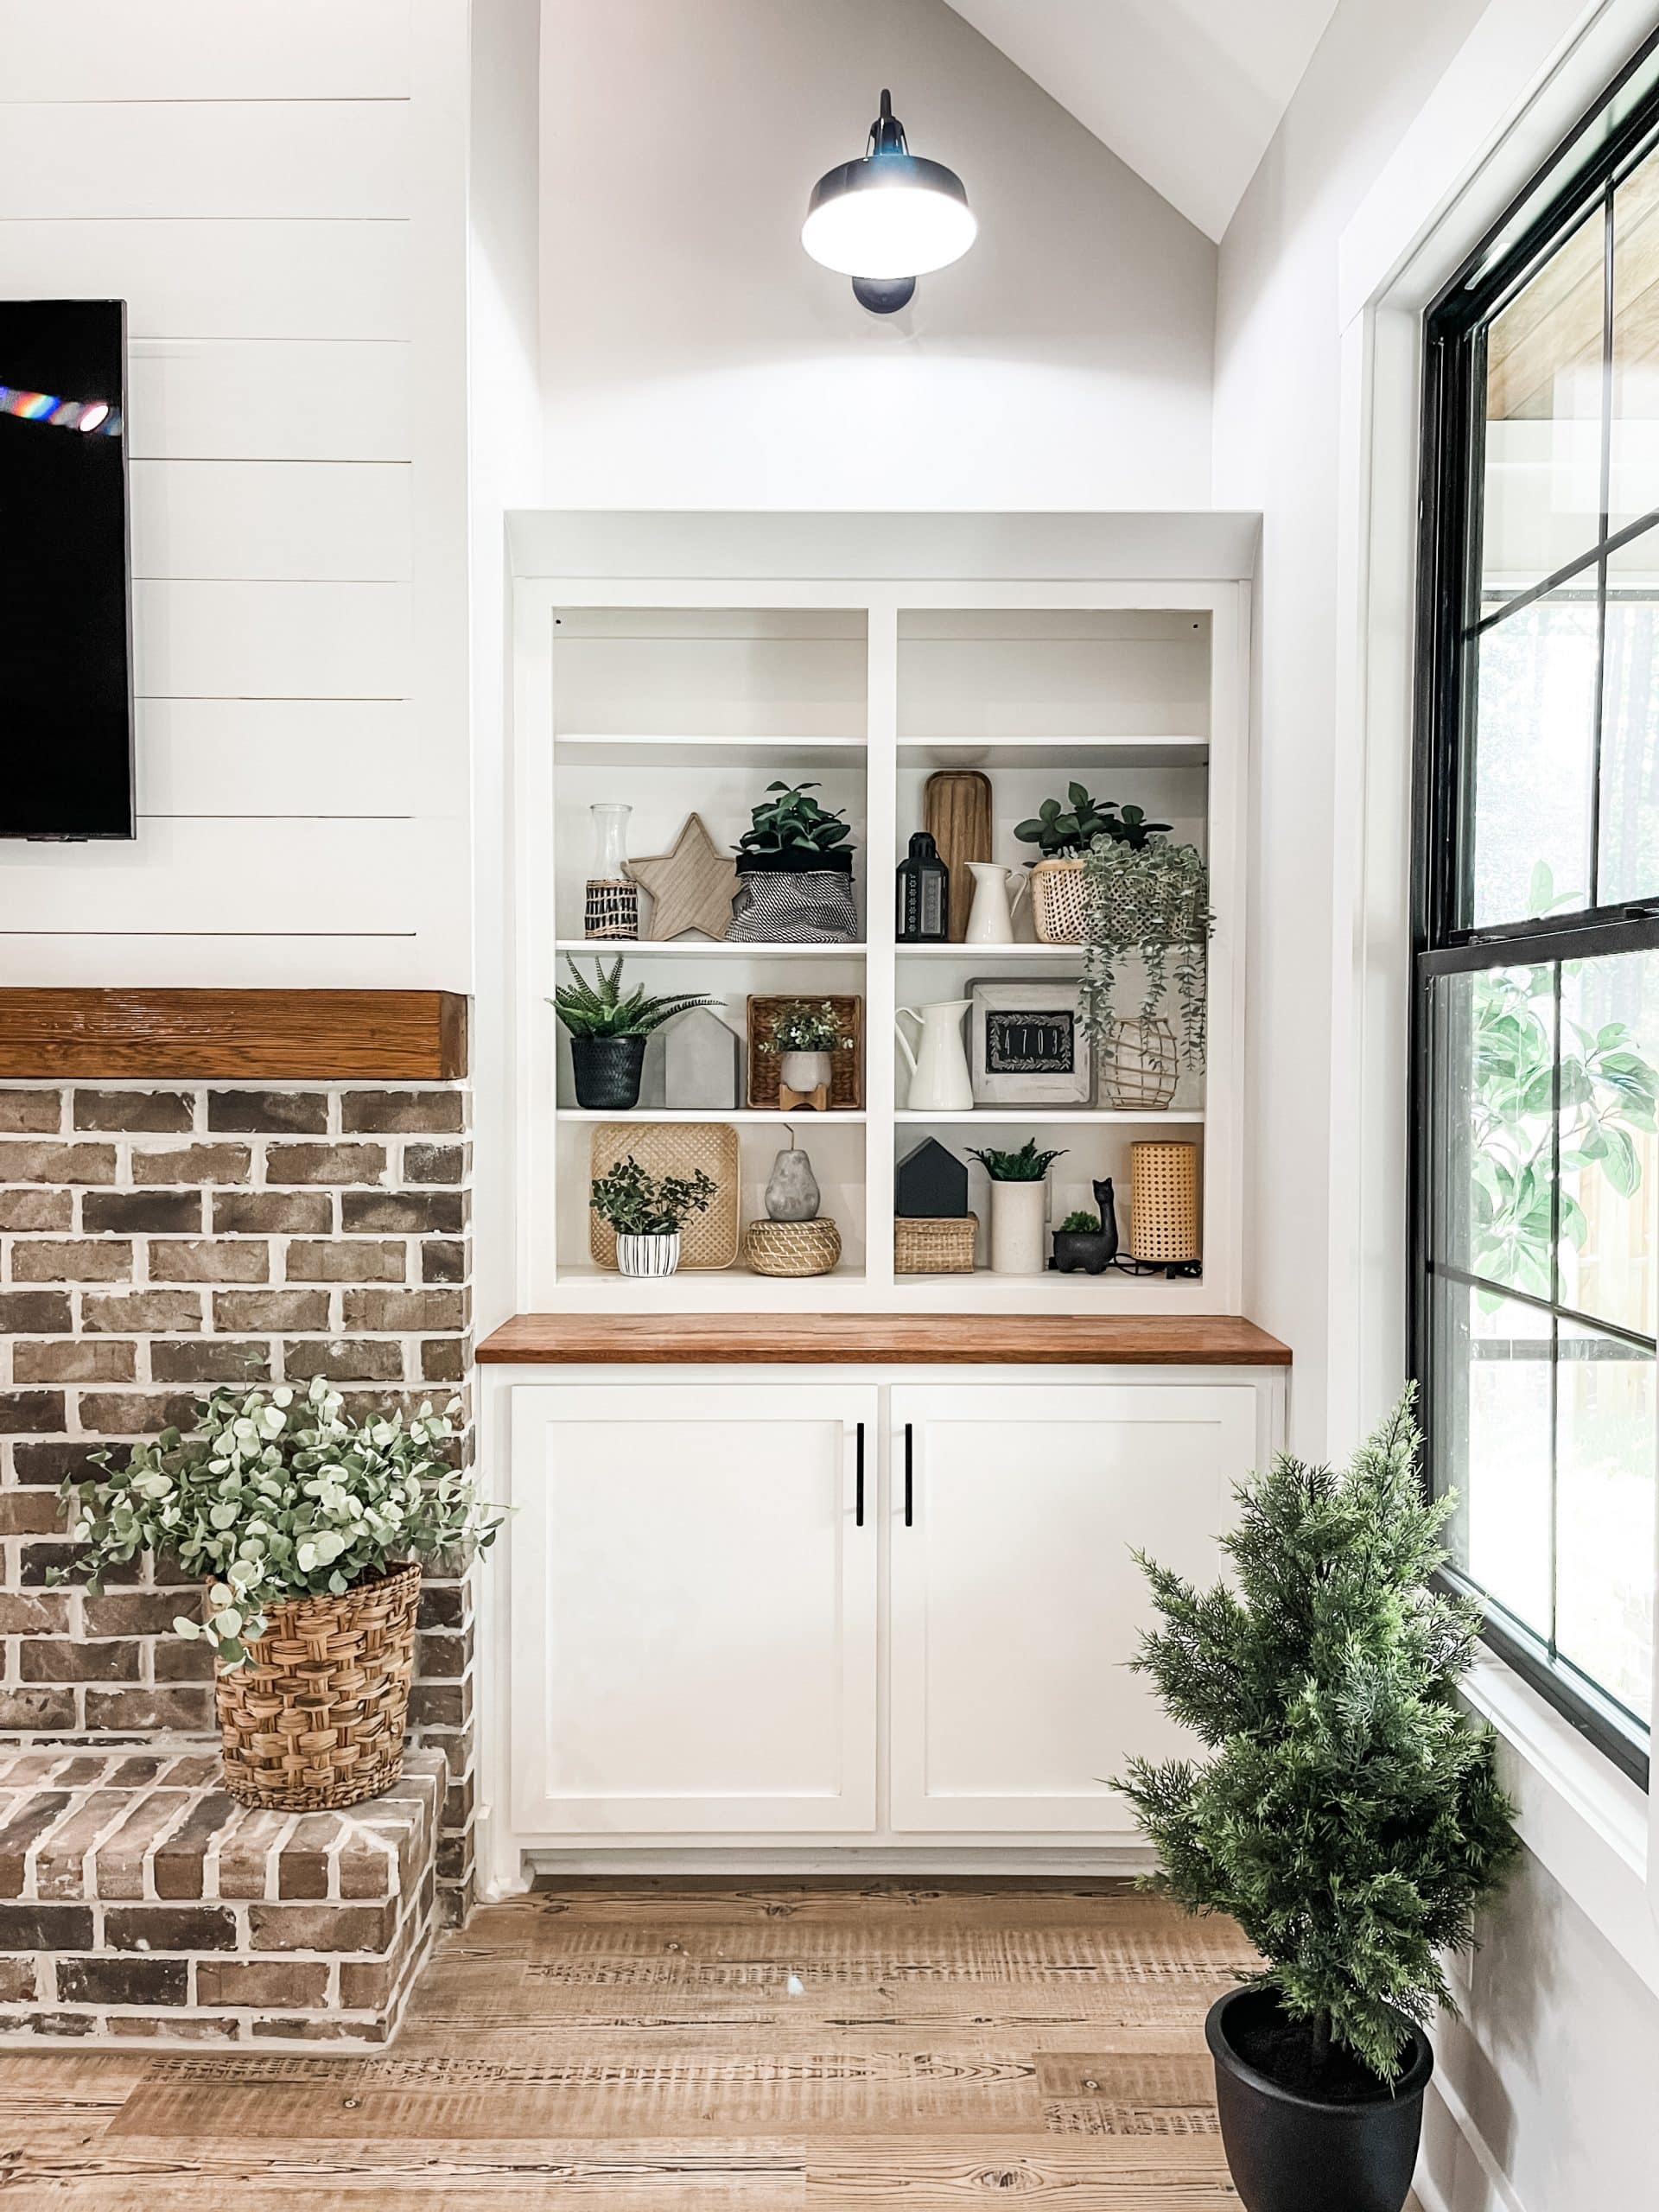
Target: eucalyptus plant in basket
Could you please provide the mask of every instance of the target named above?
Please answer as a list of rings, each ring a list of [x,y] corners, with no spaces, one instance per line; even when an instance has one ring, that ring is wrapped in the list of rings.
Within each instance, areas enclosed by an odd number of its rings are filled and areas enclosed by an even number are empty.
[[[200,1615],[181,1612],[173,1625],[183,1639],[205,1638],[215,1655],[228,1788],[250,1802],[310,1807],[353,1802],[390,1783],[400,1764],[421,1561],[488,1548],[504,1516],[478,1501],[473,1480],[447,1457],[460,1402],[354,1420],[338,1390],[319,1377],[302,1393],[289,1386],[218,1389],[195,1402],[195,1425],[130,1447],[121,1465],[109,1451],[90,1455],[99,1473],[64,1483],[79,1557],[51,1579],[78,1574],[96,1594],[109,1571],[143,1554],[171,1559],[204,1587]],[[243,1718],[251,1700],[261,1707],[257,1732]],[[331,1706],[329,1679],[351,1684]],[[303,1712],[303,1724],[284,1730],[283,1713]],[[311,1662],[302,1677],[289,1651]]]

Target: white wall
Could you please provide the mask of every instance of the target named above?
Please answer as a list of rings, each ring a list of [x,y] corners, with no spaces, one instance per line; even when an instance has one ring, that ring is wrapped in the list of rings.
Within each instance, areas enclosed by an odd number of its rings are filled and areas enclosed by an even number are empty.
[[[1333,1124],[1332,962],[1354,962],[1353,887],[1333,883],[1332,853],[1357,847],[1333,801],[1339,772],[1356,789],[1353,764],[1338,760],[1340,635],[1354,571],[1338,525],[1341,472],[1359,458],[1344,446],[1337,251],[1344,229],[1464,40],[1488,11],[1484,0],[1344,0],[1222,245],[1218,290],[1215,480],[1217,505],[1261,506],[1265,516],[1257,611],[1257,788],[1253,799],[1249,1049],[1249,1311],[1294,1346],[1294,1440],[1313,1452],[1351,1446],[1351,1392],[1329,1396],[1326,1369],[1352,1285],[1336,1281],[1331,1216]],[[1659,1999],[1531,1853],[1483,1930],[1484,1948],[1469,1964],[1466,2024],[1442,2023],[1418,2189],[1427,2212],[1570,2212],[1649,2204],[1654,2195],[1649,2086],[1659,2064]],[[1471,114],[1470,166],[1483,149]]]
[[[1338,318],[1337,245],[1351,215],[1482,9],[1482,0],[1343,0],[1222,244],[1218,270],[1214,495],[1217,506],[1260,508],[1264,520],[1255,613],[1256,737],[1251,830],[1247,1126],[1253,1133],[1247,1177],[1245,1310],[1294,1349],[1294,1440],[1316,1452],[1326,1449],[1325,1338],[1332,1306],[1327,1258],[1332,1054],[1332,776],[1338,673]]]
[[[473,713],[475,731],[474,801],[478,854],[474,924],[477,991],[470,1036],[474,1099],[474,1319],[480,1336],[512,1313],[513,1299],[514,1153],[510,1111],[512,991],[506,870],[489,860],[511,849],[506,729],[511,602],[505,514],[539,501],[542,468],[538,296],[538,57],[541,0],[472,0],[468,289]]]
[[[575,507],[1027,509],[1206,505],[1215,248],[944,3],[945,0],[546,0],[543,46],[543,358],[547,402],[546,505]],[[959,168],[982,226],[976,246],[955,268],[923,279],[913,306],[887,322],[857,308],[848,283],[808,260],[798,236],[810,186],[827,168],[860,155],[884,82],[918,151]]]
[[[0,6],[0,293],[13,296],[104,294],[128,301],[139,836],[135,844],[0,846],[0,981],[10,983],[467,985],[467,926],[464,323],[467,0],[80,0],[72,16],[6,0]]]
[[[1655,2202],[1656,2164],[1652,2136],[1653,2085],[1659,2056],[1659,2001],[1534,1857],[1527,1856],[1503,1902],[1482,1927],[1483,1947],[1470,1961],[1461,2022],[1443,2021],[1435,2037],[1440,2074],[1467,2114],[1467,2136],[1452,2125],[1442,2103],[1432,2099],[1426,2123],[1422,2196],[1431,2212],[1634,2212]],[[1476,2138],[1511,2194],[1507,2204],[1478,2160]]]

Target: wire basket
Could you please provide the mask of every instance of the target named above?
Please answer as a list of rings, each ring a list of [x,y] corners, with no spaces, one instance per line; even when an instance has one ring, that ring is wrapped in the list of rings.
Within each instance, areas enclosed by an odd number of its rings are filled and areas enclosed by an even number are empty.
[[[1112,1110],[1154,1112],[1167,1109],[1175,1097],[1179,1077],[1179,1047],[1174,1030],[1167,1021],[1154,1016],[1135,1020],[1115,1017],[1109,1019],[1100,1040],[1103,1103]]]
[[[978,1224],[975,1214],[955,1217],[898,1217],[894,1224],[894,1272],[899,1274],[961,1274],[972,1273]]]

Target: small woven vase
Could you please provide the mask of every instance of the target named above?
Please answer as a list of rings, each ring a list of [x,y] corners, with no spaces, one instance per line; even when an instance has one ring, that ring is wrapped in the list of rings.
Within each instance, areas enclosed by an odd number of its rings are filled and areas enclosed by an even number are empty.
[[[287,1811],[321,1811],[349,1806],[388,1789],[401,1772],[421,1573],[412,1562],[344,1593],[296,1599],[268,1609],[265,1634],[248,1641],[245,1663],[218,1671],[216,1687],[225,1789],[241,1803]]]

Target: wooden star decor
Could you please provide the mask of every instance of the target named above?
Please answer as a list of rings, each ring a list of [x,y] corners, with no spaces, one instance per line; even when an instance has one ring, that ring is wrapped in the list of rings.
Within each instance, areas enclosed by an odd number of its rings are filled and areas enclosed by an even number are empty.
[[[735,861],[721,854],[699,815],[694,811],[685,822],[671,851],[664,855],[628,861],[629,874],[652,899],[650,940],[664,941],[696,930],[715,940],[725,939],[730,922],[736,878]]]

